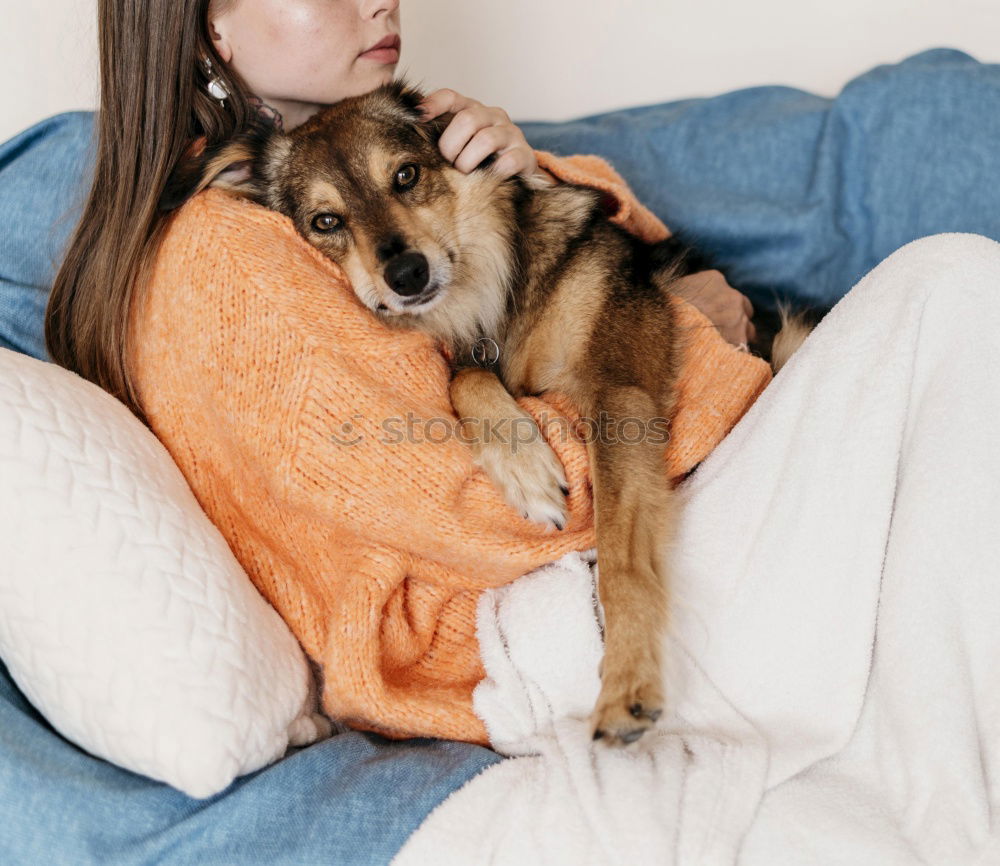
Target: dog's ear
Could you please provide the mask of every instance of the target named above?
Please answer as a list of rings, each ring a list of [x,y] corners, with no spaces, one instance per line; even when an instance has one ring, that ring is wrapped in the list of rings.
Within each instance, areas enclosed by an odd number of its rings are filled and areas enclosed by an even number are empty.
[[[410,84],[403,78],[394,80],[386,86],[390,96],[397,102],[410,114],[416,119],[420,119],[420,111],[419,107],[425,98],[426,94],[418,88]]]
[[[419,131],[428,141],[436,146],[442,134],[454,117],[454,113],[449,112],[438,116],[428,121],[424,120],[419,106],[427,96],[421,89],[411,86],[403,79],[398,79],[386,85],[391,95],[412,118],[416,124]]]
[[[263,157],[274,137],[284,134],[270,126],[256,125],[231,139],[195,152],[190,151],[183,156],[170,175],[160,196],[158,207],[160,211],[171,211],[179,207],[194,195],[210,186],[227,190],[252,199],[259,199],[262,192],[259,168]]]

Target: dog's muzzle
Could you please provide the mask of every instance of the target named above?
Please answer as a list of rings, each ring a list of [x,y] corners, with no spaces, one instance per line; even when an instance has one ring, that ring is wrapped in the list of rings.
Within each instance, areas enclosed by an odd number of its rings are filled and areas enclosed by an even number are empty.
[[[418,252],[405,252],[394,257],[387,263],[384,272],[384,278],[389,287],[397,294],[404,297],[409,297],[418,294],[425,289],[429,281],[430,271],[427,259],[424,255]]]

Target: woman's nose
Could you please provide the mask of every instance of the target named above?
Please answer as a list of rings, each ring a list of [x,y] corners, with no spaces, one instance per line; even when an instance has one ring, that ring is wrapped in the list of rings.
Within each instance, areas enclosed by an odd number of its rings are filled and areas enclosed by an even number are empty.
[[[361,5],[361,13],[364,18],[374,18],[381,14],[392,14],[399,8],[400,0],[362,0]]]

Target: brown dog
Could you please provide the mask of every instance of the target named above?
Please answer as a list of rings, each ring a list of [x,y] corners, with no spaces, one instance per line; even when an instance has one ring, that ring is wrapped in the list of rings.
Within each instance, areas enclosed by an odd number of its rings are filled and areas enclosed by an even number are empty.
[[[287,134],[269,129],[254,130],[177,167],[160,205],[168,210],[209,184],[229,189],[288,216],[304,238],[345,270],[359,299],[375,314],[398,327],[420,329],[442,340],[452,351],[451,399],[477,460],[512,504],[528,518],[564,528],[566,481],[559,460],[514,397],[556,389],[570,396],[582,416],[600,425],[588,441],[605,635],[601,693],[592,716],[593,736],[630,744],[656,722],[665,704],[660,643],[669,618],[669,553],[677,510],[665,469],[665,429],[674,410],[679,351],[669,294],[671,281],[685,271],[683,247],[674,240],[646,245],[609,221],[601,205],[602,194],[589,188],[500,178],[485,165],[467,175],[453,168],[440,154],[436,142],[451,116],[423,123],[417,108],[423,95],[399,82],[328,108]],[[528,441],[487,434],[515,423],[535,430]],[[635,422],[645,433],[635,442]]]

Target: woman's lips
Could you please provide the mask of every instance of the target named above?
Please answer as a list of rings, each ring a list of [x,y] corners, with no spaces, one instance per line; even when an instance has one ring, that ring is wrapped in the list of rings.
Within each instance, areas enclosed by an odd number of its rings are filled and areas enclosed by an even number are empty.
[[[400,52],[396,49],[389,48],[387,49],[379,49],[368,51],[361,55],[361,58],[370,60],[380,64],[396,64],[399,60]]]
[[[398,62],[400,55],[401,41],[399,35],[389,35],[360,55],[360,58],[367,59],[380,64],[393,64]]]

